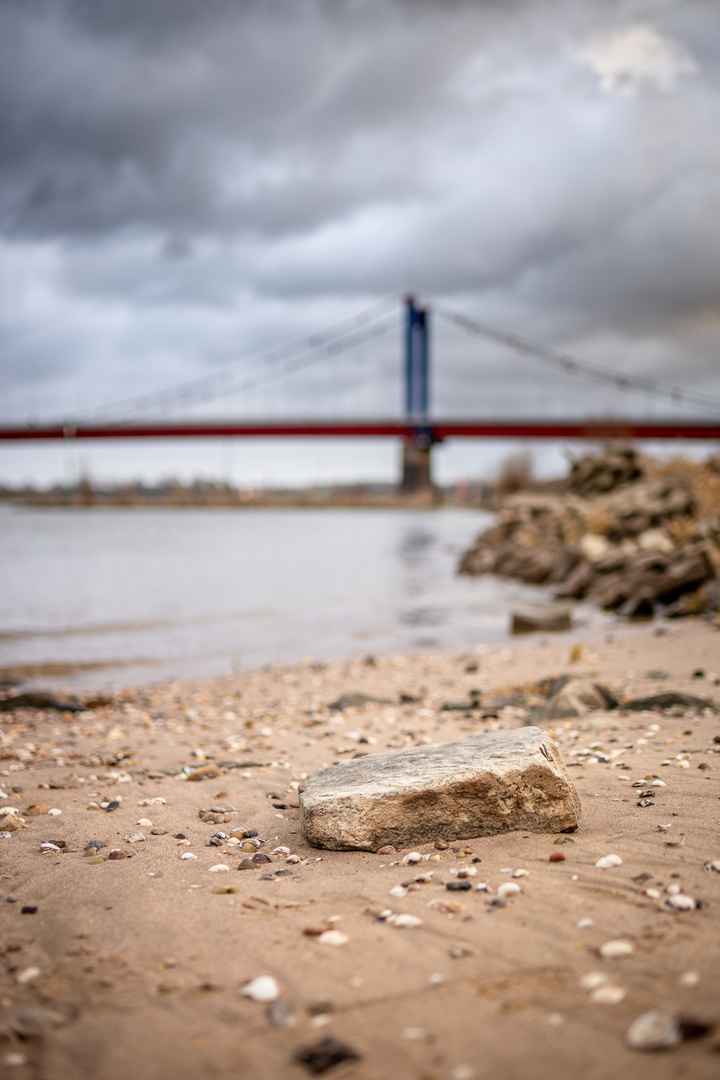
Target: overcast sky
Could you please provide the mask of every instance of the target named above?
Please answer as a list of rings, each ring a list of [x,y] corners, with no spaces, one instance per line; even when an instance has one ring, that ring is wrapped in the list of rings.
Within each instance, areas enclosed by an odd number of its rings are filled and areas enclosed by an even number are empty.
[[[720,396],[720,27],[715,0],[440,0],[0,0],[0,421],[65,416],[204,376],[339,321],[409,287],[447,306],[616,370],[650,376]],[[50,480],[82,466],[97,477],[229,474],[243,482],[391,476],[398,453],[392,444],[157,445],[0,448],[0,481]],[[399,330],[392,325],[387,335],[357,349],[350,364],[319,363],[308,373],[206,404],[216,414],[399,412]],[[532,410],[530,369],[434,320],[435,405],[439,412]],[[505,449],[454,445],[438,455],[443,478],[482,471]],[[592,385],[565,391],[547,382],[536,401],[562,411],[596,399]]]

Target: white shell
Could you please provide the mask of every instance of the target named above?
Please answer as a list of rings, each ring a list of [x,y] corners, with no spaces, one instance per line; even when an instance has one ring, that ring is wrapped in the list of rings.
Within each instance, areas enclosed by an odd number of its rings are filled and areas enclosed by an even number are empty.
[[[691,897],[684,894],[677,894],[667,897],[665,902],[666,906],[678,910],[687,911],[695,909],[695,900]]]
[[[497,890],[497,896],[500,898],[505,898],[512,895],[519,894],[521,891],[521,887],[512,881],[503,883]]]
[[[400,865],[409,865],[416,864],[422,861],[422,855],[417,852],[411,852],[406,855],[400,861]]]
[[[403,913],[396,916],[393,921],[393,925],[397,928],[416,928],[422,925],[422,920],[417,917],[410,914]]]
[[[217,864],[209,868],[208,872],[229,872],[230,867],[226,864]]]
[[[318,944],[333,947],[341,946],[347,943],[349,939],[346,935],[339,931],[330,929],[318,936],[317,940]]]
[[[607,869],[622,865],[622,860],[619,856],[612,854],[600,858],[596,861],[595,866],[601,869]]]
[[[280,997],[280,988],[275,978],[265,975],[256,978],[244,985],[241,992],[246,997],[259,1002],[268,1003],[275,1001]]]
[[[663,1049],[678,1044],[681,1040],[681,1032],[677,1020],[671,1015],[659,1010],[653,1010],[638,1017],[632,1022],[626,1033],[626,1042],[629,1047],[636,1050],[647,1051]]]
[[[602,957],[608,959],[616,959],[631,955],[634,951],[634,946],[630,941],[614,939],[607,942],[600,946],[599,952]]]
[[[618,1004],[623,1001],[626,995],[626,990],[621,987],[609,984],[597,987],[590,993],[590,999],[593,1003],[604,1004]]]
[[[197,860],[197,855],[190,852],[185,852],[181,854],[181,860]]]

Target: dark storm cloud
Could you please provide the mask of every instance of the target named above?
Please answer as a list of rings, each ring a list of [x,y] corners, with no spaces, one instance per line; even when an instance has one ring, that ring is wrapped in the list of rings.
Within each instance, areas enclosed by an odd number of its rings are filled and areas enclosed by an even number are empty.
[[[709,386],[714,380],[720,325],[716,289],[720,274],[720,104],[720,28],[703,0],[563,0],[548,6],[528,0],[244,0],[0,0],[0,253],[6,281],[0,316],[7,409],[22,411],[33,385],[41,402],[63,399],[78,404],[72,381],[82,380],[85,405],[172,384],[322,326],[410,285],[494,322],[616,367]],[[455,376],[437,399],[459,409],[475,360],[457,344]],[[316,399],[320,377],[296,392],[298,409]],[[498,399],[506,401],[518,384],[496,375]]]

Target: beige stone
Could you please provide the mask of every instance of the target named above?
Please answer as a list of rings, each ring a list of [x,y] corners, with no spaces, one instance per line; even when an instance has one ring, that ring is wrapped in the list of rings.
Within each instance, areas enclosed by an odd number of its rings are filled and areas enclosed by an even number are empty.
[[[318,770],[302,781],[299,791],[302,829],[307,840],[319,848],[373,850],[391,844],[398,848],[444,839],[448,841],[478,837],[516,830],[543,832],[575,831],[580,819],[580,801],[553,740],[539,728],[529,727],[518,730],[482,733],[460,741],[375,754]]]

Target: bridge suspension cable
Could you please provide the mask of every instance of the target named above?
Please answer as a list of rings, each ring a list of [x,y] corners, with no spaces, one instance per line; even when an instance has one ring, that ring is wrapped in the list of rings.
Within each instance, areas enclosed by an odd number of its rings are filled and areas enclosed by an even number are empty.
[[[277,348],[243,358],[220,371],[160,390],[126,399],[112,404],[78,412],[73,419],[109,420],[128,417],[152,408],[184,407],[248,391],[293,374],[330,357],[341,354],[387,332],[398,322],[399,310],[396,306],[384,314],[390,304],[397,304],[397,293],[353,316],[312,334],[304,336]]]
[[[433,312],[446,321],[458,326],[469,334],[489,339],[512,349],[518,354],[561,371],[570,376],[579,377],[612,386],[623,392],[640,390],[652,395],[669,399],[674,403],[702,409],[717,415],[720,410],[720,399],[704,392],[689,390],[648,377],[621,373],[592,362],[583,360],[482,322],[470,316],[450,309],[433,301],[432,306]]]

